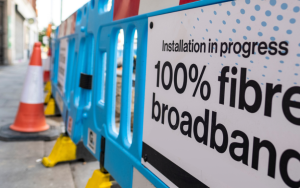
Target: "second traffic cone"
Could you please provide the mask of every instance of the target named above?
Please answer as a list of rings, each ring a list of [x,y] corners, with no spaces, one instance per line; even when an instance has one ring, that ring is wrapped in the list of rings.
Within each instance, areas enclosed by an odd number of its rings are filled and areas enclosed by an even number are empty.
[[[41,56],[41,43],[37,42],[39,43],[35,43],[33,50],[25,81],[23,88],[23,91],[18,111],[15,121],[10,127],[12,130],[20,132],[39,132],[48,130],[50,127],[46,124],[46,120],[44,115],[43,80],[43,72]]]
[[[51,56],[51,49],[49,46],[48,52],[47,56],[48,55],[47,59],[44,60],[44,70],[43,77],[44,83],[48,82],[50,79],[50,72]]]

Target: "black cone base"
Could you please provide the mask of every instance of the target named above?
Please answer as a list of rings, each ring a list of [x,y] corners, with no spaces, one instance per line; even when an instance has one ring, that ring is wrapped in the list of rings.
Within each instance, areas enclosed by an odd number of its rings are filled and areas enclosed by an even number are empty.
[[[14,131],[9,128],[11,124],[7,125],[5,125],[0,127],[0,140],[5,141],[49,141],[54,140],[59,136],[61,132],[61,128],[58,126],[50,126],[50,128],[48,130],[40,132],[32,133],[27,133]]]

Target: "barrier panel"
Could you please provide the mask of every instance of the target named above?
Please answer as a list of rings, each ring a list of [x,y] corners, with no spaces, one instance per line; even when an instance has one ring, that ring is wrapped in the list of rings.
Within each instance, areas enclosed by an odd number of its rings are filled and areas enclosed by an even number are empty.
[[[298,147],[299,139],[299,75],[300,39],[298,35],[300,27],[298,22],[300,1],[272,0],[268,1],[252,0],[229,1],[225,0],[208,0],[198,1],[190,0],[170,1],[148,0],[114,1],[110,10],[108,0],[91,0],[59,27],[55,41],[55,53],[52,80],[53,93],[63,115],[67,132],[76,144],[82,139],[85,146],[117,181],[123,187],[299,187],[299,166],[300,156]],[[124,47],[118,48],[121,34],[124,34]],[[75,16],[76,20],[73,31],[66,25],[74,23]],[[118,61],[122,57],[122,69],[118,67]]]

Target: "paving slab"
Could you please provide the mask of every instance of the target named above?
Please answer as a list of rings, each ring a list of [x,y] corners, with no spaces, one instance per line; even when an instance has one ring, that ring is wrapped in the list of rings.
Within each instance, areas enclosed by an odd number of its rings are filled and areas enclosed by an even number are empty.
[[[1,97],[0,101],[0,108],[4,106],[7,101],[6,99],[2,99]],[[1,92],[0,95],[1,96]]]
[[[97,161],[93,162],[87,162],[89,163],[81,162],[72,162],[70,165],[74,180],[74,181],[76,188],[85,188],[86,185],[90,177],[92,177],[94,170],[99,169],[99,162]]]
[[[20,102],[19,100],[8,100],[4,105],[4,107],[17,107],[18,109]]]
[[[44,155],[44,146],[45,146],[43,141],[39,141],[19,142],[8,142],[0,141],[0,159],[2,162],[2,159],[16,159],[31,158],[33,157],[37,159],[38,158],[42,158]]]
[[[54,141],[45,141],[44,144],[45,148],[44,146],[44,152],[43,156],[45,156],[45,157],[50,155],[50,154],[52,150],[54,145],[55,145],[56,141],[57,140],[52,140]]]
[[[0,119],[9,118],[15,117],[17,113],[18,109],[17,107],[1,107],[0,112]]]
[[[93,162],[85,163],[81,162],[61,163],[52,168],[46,168],[41,163],[42,158],[49,155],[56,141],[52,141],[8,142],[0,141],[0,188],[63,188],[84,188],[88,180],[92,175],[94,170],[99,168],[99,162]],[[0,126],[8,125],[14,122],[17,112],[23,87],[23,84],[27,69],[27,64],[19,64],[21,65],[7,66],[0,66]],[[62,119],[61,117],[50,117],[45,119],[49,125],[59,126]]]
[[[19,187],[26,188],[75,188],[71,171],[69,164],[60,164],[52,168],[47,168],[43,166],[40,162],[36,162],[37,158],[25,158],[21,159],[5,159],[1,160],[0,165],[0,177],[1,187],[6,188],[21,188]]]
[[[17,101],[21,98],[21,94],[18,92],[10,92],[8,93],[2,94],[1,97],[3,99],[17,100]]]
[[[15,118],[15,116],[11,117],[7,117],[3,118],[0,117],[0,126],[3,126],[8,124],[12,124],[14,122]]]

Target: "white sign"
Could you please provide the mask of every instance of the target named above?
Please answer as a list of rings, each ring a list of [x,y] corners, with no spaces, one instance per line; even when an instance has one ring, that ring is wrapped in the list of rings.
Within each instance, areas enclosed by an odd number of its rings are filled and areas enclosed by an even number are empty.
[[[97,138],[97,134],[89,128],[88,129],[88,142],[87,140],[88,144],[87,145],[90,150],[95,154],[96,152],[96,146]]]
[[[62,95],[64,95],[65,90],[66,72],[67,64],[68,58],[67,60],[68,52],[68,39],[66,38],[60,40],[60,44],[59,59],[58,76],[58,88]]]
[[[159,178],[170,187],[210,187],[217,188],[224,187],[228,188],[281,187],[300,187],[300,34],[300,1],[291,1],[277,0],[266,1],[245,0],[222,3],[148,18],[149,26],[154,26],[148,28],[148,39],[143,137],[143,156],[142,163]]]

